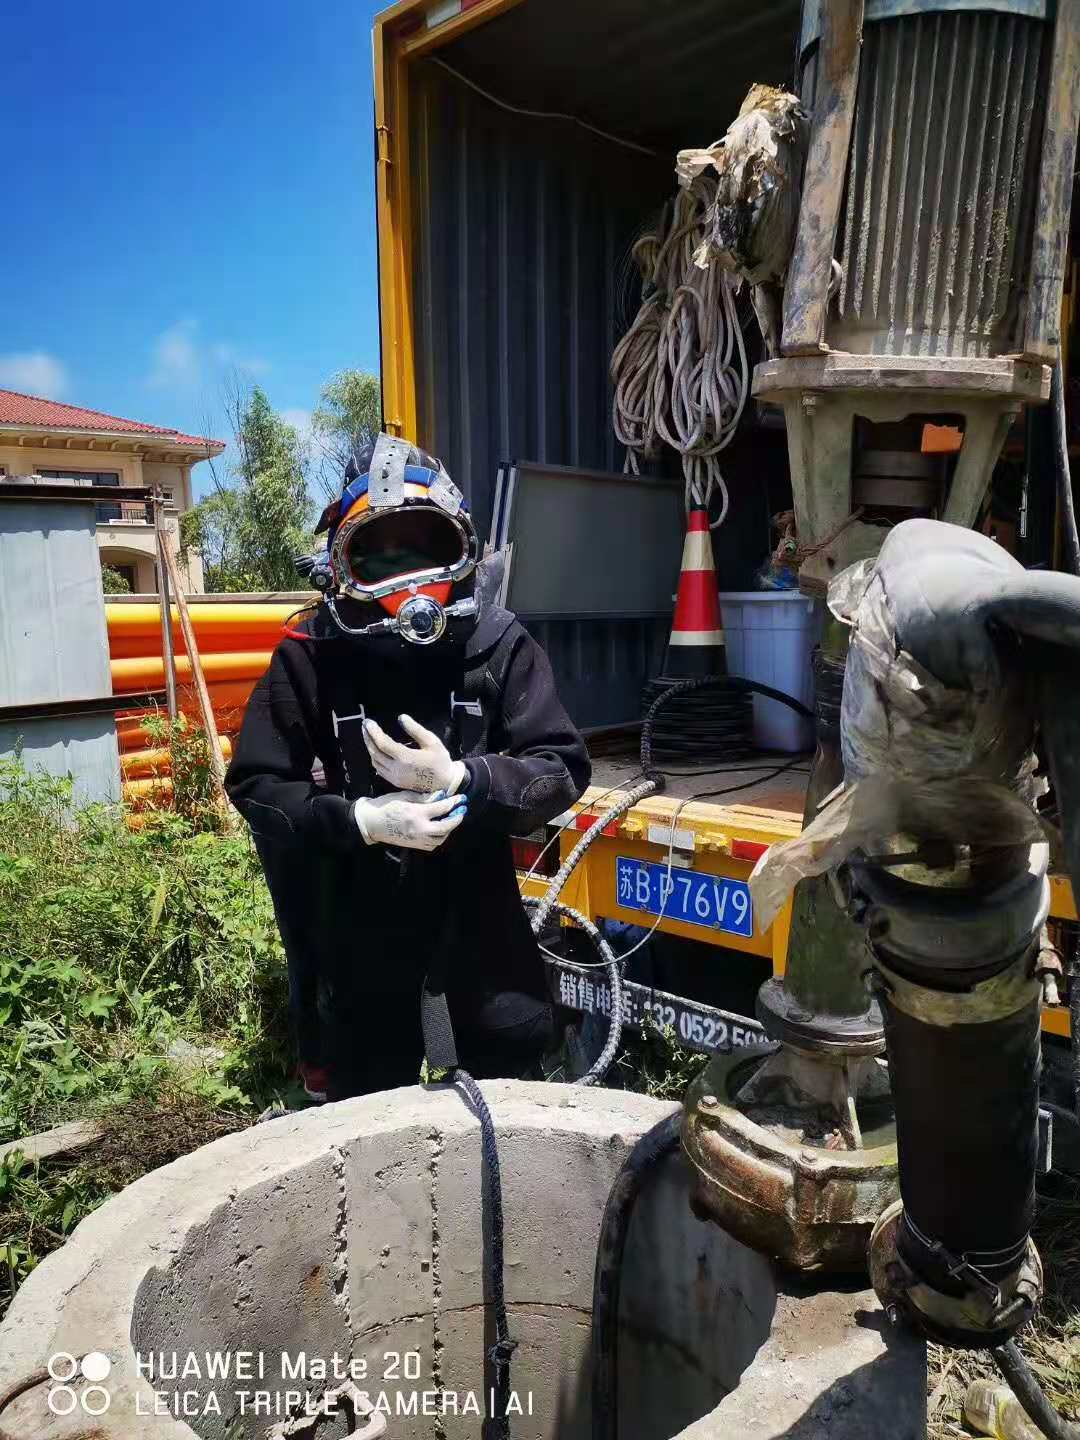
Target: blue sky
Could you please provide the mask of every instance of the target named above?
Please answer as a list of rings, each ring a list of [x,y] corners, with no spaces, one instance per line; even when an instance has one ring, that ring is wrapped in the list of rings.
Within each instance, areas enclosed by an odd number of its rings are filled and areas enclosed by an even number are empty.
[[[47,7],[8,0],[4,28],[5,223],[3,324],[0,328],[0,385],[204,434],[207,422],[225,439],[221,382],[236,367],[263,385],[275,406],[302,423],[326,377],[344,366],[378,369],[370,21],[382,4],[340,0],[310,6],[295,0],[184,0],[183,4],[148,5],[145,0],[57,0]]]

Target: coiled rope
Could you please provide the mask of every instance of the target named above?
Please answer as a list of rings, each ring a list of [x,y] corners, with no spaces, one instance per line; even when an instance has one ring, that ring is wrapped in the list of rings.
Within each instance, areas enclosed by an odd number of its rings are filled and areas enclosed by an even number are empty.
[[[701,174],[666,207],[657,232],[641,236],[631,251],[643,277],[642,300],[637,316],[613,353],[610,370],[614,385],[613,426],[616,438],[626,449],[625,470],[639,475],[642,461],[655,456],[664,442],[681,455],[688,508],[696,504],[711,509],[718,495],[720,509],[710,528],[723,524],[730,503],[718,457],[733,437],[750,390],[749,366],[734,295],[742,281],[711,258],[700,266],[694,258],[706,240],[705,217],[715,193],[715,181]]]

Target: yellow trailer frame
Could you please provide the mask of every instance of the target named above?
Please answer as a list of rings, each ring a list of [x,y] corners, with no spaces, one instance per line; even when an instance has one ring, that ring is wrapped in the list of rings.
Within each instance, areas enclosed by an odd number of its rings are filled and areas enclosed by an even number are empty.
[[[620,921],[640,926],[651,922],[638,911],[619,906],[615,883],[617,855],[663,864],[668,859],[672,821],[685,850],[675,849],[676,862],[704,874],[746,880],[755,861],[740,855],[799,835],[802,823],[790,813],[747,806],[703,802],[687,804],[679,811],[679,800],[658,796],[644,800],[594,842],[561,895],[565,903],[591,918]],[[791,921],[790,901],[769,928],[748,938],[663,918],[656,927],[665,933],[769,959],[775,976],[784,974]],[[1065,876],[1051,876],[1051,918],[1076,922],[1078,916],[1070,882]],[[618,797],[594,787],[586,792],[575,808],[584,825]],[[1043,1031],[1066,1039],[1071,1033],[1067,1006],[1043,1010]],[[560,859],[565,860],[580,838],[580,830],[569,824],[560,834]],[[548,883],[540,877],[521,878],[523,894],[542,897]],[[685,839],[693,837],[692,854]]]

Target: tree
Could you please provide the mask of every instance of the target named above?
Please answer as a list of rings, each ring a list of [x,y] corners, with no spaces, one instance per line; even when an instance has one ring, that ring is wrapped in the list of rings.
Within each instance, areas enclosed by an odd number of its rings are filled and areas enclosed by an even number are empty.
[[[213,492],[181,518],[181,546],[197,548],[202,555],[207,587],[210,591],[294,590],[298,583],[293,557],[311,549],[312,505],[307,476],[309,462],[296,430],[282,420],[259,385],[248,388],[236,378],[226,388],[225,406],[233,432],[236,460],[231,472],[223,476],[210,461]]]
[[[103,593],[107,596],[115,594],[131,594],[131,586],[126,577],[113,567],[103,563],[101,567]]]
[[[334,498],[340,491],[342,473],[354,447],[374,441],[382,427],[382,414],[380,384],[377,376],[355,369],[346,369],[337,373],[322,387],[318,404],[311,416],[312,435],[321,453],[320,479],[329,497]]]

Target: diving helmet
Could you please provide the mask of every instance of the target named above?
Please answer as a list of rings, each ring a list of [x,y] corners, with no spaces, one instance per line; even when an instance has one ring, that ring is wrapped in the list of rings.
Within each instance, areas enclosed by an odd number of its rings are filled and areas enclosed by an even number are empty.
[[[374,443],[355,452],[346,466],[342,496],[323,515],[319,528],[327,530],[326,568],[330,571],[326,597],[329,611],[339,628],[350,635],[396,634],[415,645],[431,645],[443,636],[451,619],[476,615],[476,602],[470,597],[451,602],[453,589],[473,575],[479,556],[478,536],[461,494],[440,461],[402,439],[381,433]],[[343,620],[336,602],[340,596],[381,608],[386,617],[364,626],[351,626]]]

